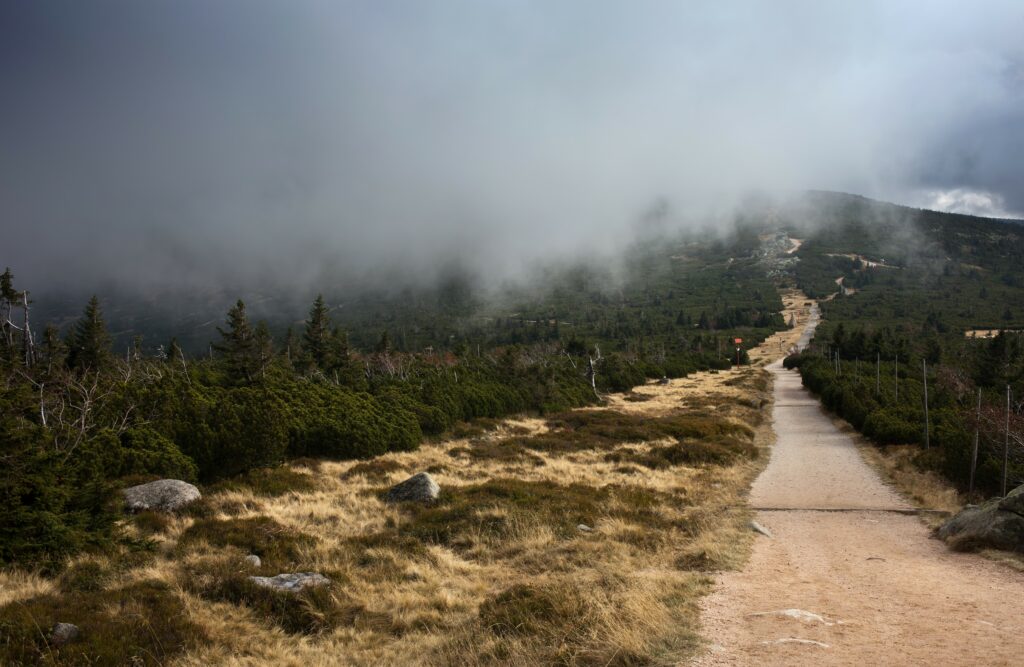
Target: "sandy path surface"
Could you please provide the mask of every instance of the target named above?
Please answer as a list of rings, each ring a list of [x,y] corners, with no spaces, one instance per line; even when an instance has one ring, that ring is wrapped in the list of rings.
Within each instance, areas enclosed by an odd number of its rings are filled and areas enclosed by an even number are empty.
[[[877,510],[905,508],[909,505],[862,461],[851,438],[839,431],[801,384],[798,374],[774,363],[767,368],[775,376],[773,422],[777,437],[768,466],[752,487],[751,506],[776,510],[758,512],[756,519],[772,533],[772,538],[758,537],[750,560],[743,571],[719,574],[715,592],[703,601],[703,634],[711,644],[695,665],[1024,665],[1024,617],[1019,608],[1024,595],[1024,575],[976,556],[952,553],[941,543],[929,538],[928,531],[917,517]],[[816,318],[810,317],[802,341],[806,343]],[[811,511],[807,509],[853,509],[847,512]]]

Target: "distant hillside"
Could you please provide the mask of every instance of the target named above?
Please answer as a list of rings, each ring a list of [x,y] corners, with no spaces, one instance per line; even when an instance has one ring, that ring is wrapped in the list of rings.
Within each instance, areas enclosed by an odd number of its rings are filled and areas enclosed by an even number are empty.
[[[204,293],[174,291],[141,295],[128,288],[102,289],[100,294],[115,340],[115,349],[126,350],[135,336],[142,336],[144,349],[154,351],[173,337],[191,354],[205,353],[228,309],[238,297],[245,300],[254,319],[265,319],[280,340],[289,327],[299,327],[316,292],[324,292],[335,322],[347,330],[354,347],[370,350],[385,329],[399,349],[411,351],[528,342],[569,334],[593,338],[624,349],[642,336],[652,342],[672,335],[675,326],[694,327],[703,318],[714,327],[772,326],[771,313],[780,309],[764,267],[756,258],[761,236],[782,232],[805,241],[796,254],[795,280],[811,296],[824,296],[837,290],[835,280],[842,275],[847,288],[901,290],[906,300],[934,299],[952,327],[1024,326],[1024,312],[1012,312],[1009,321],[998,303],[1021,303],[1019,289],[1024,283],[1024,227],[1011,221],[919,210],[842,193],[813,191],[780,203],[747,206],[736,215],[737,230],[721,239],[684,233],[635,244],[624,252],[620,267],[607,262],[548,265],[526,280],[498,289],[486,289],[481,278],[456,267],[432,284],[405,285],[385,280],[371,288],[332,284],[254,289],[213,286]],[[34,293],[36,321],[53,321],[65,329],[77,318],[90,292]],[[854,257],[904,268],[903,272],[860,270]],[[984,286],[987,297],[973,304]]]

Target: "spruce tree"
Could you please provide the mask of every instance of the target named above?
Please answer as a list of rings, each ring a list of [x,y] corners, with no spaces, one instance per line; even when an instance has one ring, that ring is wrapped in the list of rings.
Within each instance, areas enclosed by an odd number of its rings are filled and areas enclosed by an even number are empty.
[[[98,297],[94,295],[87,304],[82,316],[76,324],[69,337],[69,365],[76,370],[98,369],[104,366],[111,358],[111,341],[104,322]]]
[[[331,365],[330,355],[331,347],[331,324],[328,309],[321,294],[316,298],[310,311],[303,335],[302,343],[303,351],[311,366],[325,372]]]
[[[266,372],[273,358],[273,350],[272,337],[266,322],[261,320],[257,326],[254,335],[254,347],[253,345],[254,356],[253,375],[257,375],[261,378],[266,377]]]
[[[384,330],[376,346],[375,350],[378,354],[387,355],[391,349],[391,344],[390,337],[387,330]]]
[[[235,382],[252,382],[255,365],[254,361],[257,355],[255,336],[248,319],[244,302],[240,298],[227,314],[227,330],[217,327],[222,342],[213,345],[214,350],[220,353],[223,365],[230,379]]]

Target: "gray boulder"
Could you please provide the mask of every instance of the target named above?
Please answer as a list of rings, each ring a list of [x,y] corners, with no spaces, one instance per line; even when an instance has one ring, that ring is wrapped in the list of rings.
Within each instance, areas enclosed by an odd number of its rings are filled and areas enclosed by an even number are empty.
[[[174,512],[201,498],[201,494],[197,487],[181,480],[165,479],[127,488],[122,491],[128,509],[133,512],[148,510],[156,510],[168,512]]]
[[[967,507],[947,521],[936,530],[935,536],[943,540],[952,548],[959,551],[966,551],[989,548],[1024,552],[1024,484],[1010,492],[1006,497],[989,500],[981,505]]]
[[[392,503],[409,501],[422,502],[432,502],[438,499],[440,491],[440,487],[428,473],[419,473],[396,485],[389,490],[385,497],[386,502]]]
[[[284,573],[272,577],[250,576],[249,580],[259,586],[282,592],[296,593],[308,587],[322,586],[331,583],[328,578],[318,573],[301,572],[299,573]]]
[[[51,632],[50,639],[50,643],[54,646],[62,646],[72,641],[78,637],[80,632],[78,627],[74,624],[61,622],[55,624]]]
[[[1024,485],[1021,485],[1008,493],[1006,497],[1002,498],[999,502],[999,510],[1012,512],[1024,516]]]
[[[258,555],[254,554],[249,554],[243,559],[245,563],[253,567],[258,568],[261,566],[261,559]]]

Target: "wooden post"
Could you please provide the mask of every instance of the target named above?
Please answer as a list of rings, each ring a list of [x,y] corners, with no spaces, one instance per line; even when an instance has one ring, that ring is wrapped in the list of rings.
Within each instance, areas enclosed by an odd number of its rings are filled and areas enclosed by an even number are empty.
[[[1010,414],[1011,396],[1011,389],[1008,383],[1007,388],[1006,426],[1004,448],[1003,472],[1002,479],[1002,496],[1006,497],[1007,489],[1008,463],[1009,443]]]
[[[982,391],[979,386],[978,390],[976,419],[972,451],[969,485],[969,493],[973,493],[975,480],[976,468],[979,447],[981,408],[981,401]]]
[[[928,400],[927,371],[927,367],[926,360],[922,359],[923,376],[924,398],[925,438],[925,445],[926,449],[930,449],[930,434],[929,423]]]

